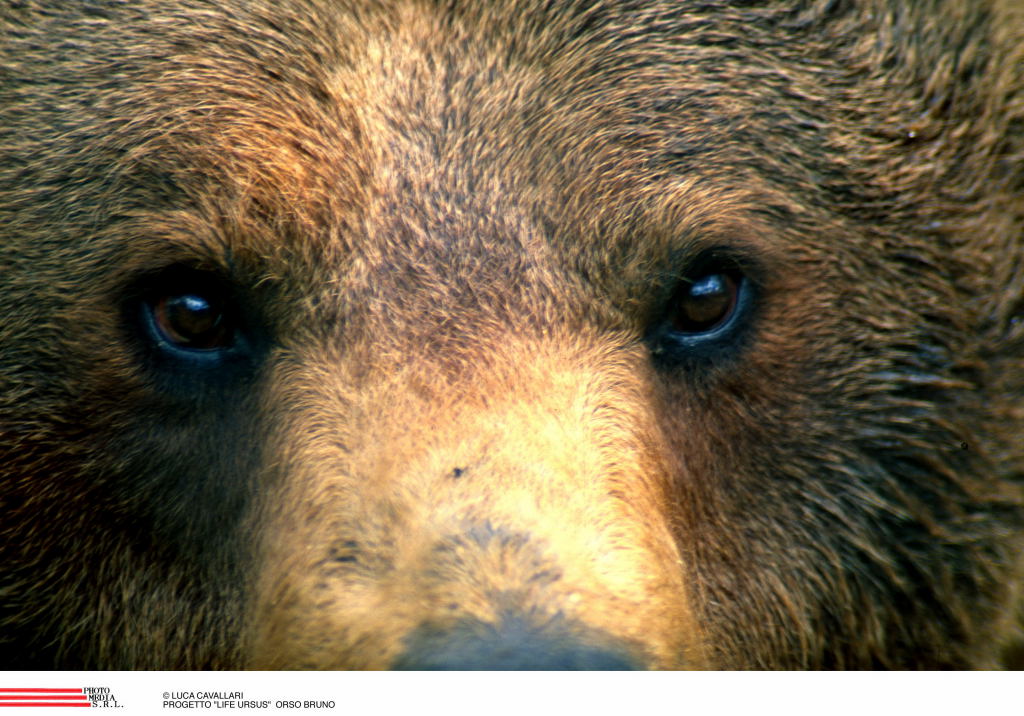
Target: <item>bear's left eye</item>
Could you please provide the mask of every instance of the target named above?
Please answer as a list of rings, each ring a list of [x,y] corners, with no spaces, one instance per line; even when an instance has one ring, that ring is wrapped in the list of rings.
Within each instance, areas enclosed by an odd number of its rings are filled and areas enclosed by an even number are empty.
[[[666,368],[732,356],[745,336],[752,317],[755,289],[747,269],[754,264],[748,260],[742,261],[728,253],[716,252],[695,259],[687,271],[680,275],[660,314],[656,316],[647,338],[653,358]]]
[[[679,334],[694,335],[712,331],[726,323],[732,316],[736,308],[742,276],[733,271],[714,271],[683,282],[675,297],[670,320],[672,329]]]
[[[195,350],[211,350],[222,349],[230,346],[233,338],[233,330],[221,298],[200,293],[184,293],[184,294],[160,296],[149,308],[154,326],[165,340],[180,348]]]

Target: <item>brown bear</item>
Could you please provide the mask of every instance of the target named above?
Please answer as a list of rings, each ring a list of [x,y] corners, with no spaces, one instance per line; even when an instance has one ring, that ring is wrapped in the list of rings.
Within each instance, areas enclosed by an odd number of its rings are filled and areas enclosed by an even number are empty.
[[[331,0],[15,0],[0,7],[0,665],[4,668],[355,668],[370,669],[983,668],[1020,663],[1018,611],[1024,532],[1024,16],[1017,0],[407,1]]]

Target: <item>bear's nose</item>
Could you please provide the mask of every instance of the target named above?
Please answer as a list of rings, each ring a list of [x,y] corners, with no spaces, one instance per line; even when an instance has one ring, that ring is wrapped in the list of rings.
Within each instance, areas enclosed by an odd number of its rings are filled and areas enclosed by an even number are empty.
[[[496,625],[476,620],[464,620],[446,628],[423,626],[412,633],[406,642],[407,650],[391,665],[394,670],[634,670],[644,668],[632,659],[628,649],[612,637],[562,620],[539,627],[522,617],[506,616]]]

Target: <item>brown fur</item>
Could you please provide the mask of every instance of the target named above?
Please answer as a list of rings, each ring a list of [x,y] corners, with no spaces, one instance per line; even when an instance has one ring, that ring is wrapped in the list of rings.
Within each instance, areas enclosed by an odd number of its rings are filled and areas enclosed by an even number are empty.
[[[610,662],[653,668],[992,668],[1015,648],[1024,509],[1024,24],[1015,0],[821,0],[761,2],[360,2],[356,0],[67,2],[27,0],[0,7],[0,665],[6,668],[413,667],[603,666]],[[131,313],[140,285],[178,264],[220,276],[245,314],[251,349],[237,366],[185,370],[152,347]],[[734,254],[758,292],[741,336],[714,353],[668,361],[657,332],[678,279],[709,248]],[[522,636],[530,646],[521,661],[475,661],[474,643],[499,646]],[[547,658],[545,650],[576,646],[575,656]]]

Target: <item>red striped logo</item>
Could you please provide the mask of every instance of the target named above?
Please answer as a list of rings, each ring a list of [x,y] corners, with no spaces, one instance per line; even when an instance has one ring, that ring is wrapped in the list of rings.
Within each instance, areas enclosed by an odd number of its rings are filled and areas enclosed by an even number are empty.
[[[0,707],[91,707],[89,699],[82,688],[0,688]]]

